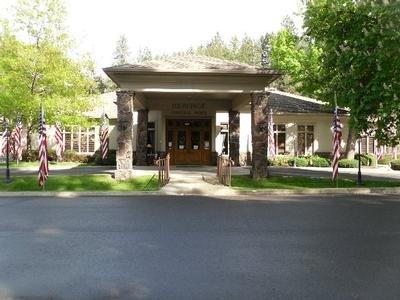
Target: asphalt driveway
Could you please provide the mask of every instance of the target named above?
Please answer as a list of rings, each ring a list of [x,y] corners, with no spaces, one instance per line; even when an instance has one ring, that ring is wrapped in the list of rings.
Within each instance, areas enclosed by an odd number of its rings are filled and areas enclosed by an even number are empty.
[[[341,197],[274,197],[266,201],[234,200],[194,197],[149,197],[136,198],[84,198],[76,199],[50,198],[0,198],[0,299],[268,299],[398,299],[400,295],[400,197],[361,196]]]

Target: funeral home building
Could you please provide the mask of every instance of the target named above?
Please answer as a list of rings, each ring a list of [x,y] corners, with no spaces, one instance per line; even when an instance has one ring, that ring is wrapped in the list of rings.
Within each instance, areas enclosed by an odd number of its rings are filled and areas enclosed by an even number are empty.
[[[319,101],[268,89],[269,84],[280,76],[279,72],[269,69],[262,69],[243,64],[203,56],[179,56],[157,61],[149,61],[142,64],[128,64],[105,68],[104,72],[116,83],[119,89],[116,93],[103,96],[103,107],[111,121],[110,147],[117,149],[117,178],[131,177],[133,160],[138,165],[148,164],[154,156],[170,153],[172,165],[211,165],[216,163],[216,159],[219,154],[228,154],[236,165],[252,164],[253,177],[264,176],[266,171],[268,116],[272,111],[276,149],[276,153],[301,155],[331,152],[331,141],[332,109]],[[344,111],[342,121],[347,129],[347,116]]]

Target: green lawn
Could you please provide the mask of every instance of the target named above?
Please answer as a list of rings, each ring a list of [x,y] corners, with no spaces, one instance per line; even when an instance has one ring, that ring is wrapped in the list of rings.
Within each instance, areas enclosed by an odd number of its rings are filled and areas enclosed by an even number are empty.
[[[265,179],[256,181],[251,179],[249,176],[232,176],[232,187],[239,189],[246,189],[250,190],[257,189],[290,189],[313,188],[335,188],[337,184],[326,178],[293,177],[285,176],[275,176]],[[400,181],[374,181],[368,180],[370,181],[363,181],[362,187],[396,187],[400,186]],[[357,187],[355,180],[339,179],[338,187],[346,188]]]
[[[138,191],[147,190],[153,191],[158,189],[158,179],[156,175],[155,177],[149,176],[141,176],[125,181],[117,181],[109,175],[55,175],[49,176],[45,186],[45,191]],[[3,180],[0,181],[0,191],[39,191],[43,190],[38,185],[37,176],[31,176],[13,176],[11,184],[5,184]]]
[[[69,167],[79,167],[90,166],[94,165],[93,163],[87,164],[89,163],[69,162],[58,162],[60,163],[53,162],[49,162],[49,167],[52,169],[62,168]],[[18,167],[15,161],[11,161],[10,164],[10,168],[37,168],[39,167],[39,163],[38,161],[32,162],[19,162]],[[1,169],[6,167],[6,163],[2,162],[0,165]]]

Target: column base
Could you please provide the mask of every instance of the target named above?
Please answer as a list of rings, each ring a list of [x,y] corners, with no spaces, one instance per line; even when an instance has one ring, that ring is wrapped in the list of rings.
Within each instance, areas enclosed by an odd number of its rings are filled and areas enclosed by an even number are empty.
[[[134,177],[134,170],[132,169],[120,169],[115,171],[114,176],[116,180],[125,180],[130,179]]]

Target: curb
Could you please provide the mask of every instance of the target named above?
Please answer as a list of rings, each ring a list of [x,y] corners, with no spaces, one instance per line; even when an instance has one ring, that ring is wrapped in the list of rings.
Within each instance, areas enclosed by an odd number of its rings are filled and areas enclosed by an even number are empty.
[[[378,194],[387,195],[396,194],[400,196],[400,187],[366,188],[359,188],[319,188],[289,189],[274,189],[252,190],[237,190],[237,195],[244,195],[248,196],[255,195],[318,195],[361,195]]]
[[[110,192],[106,191],[102,192],[101,191],[85,192],[50,192],[36,191],[38,192],[30,191],[25,192],[3,192],[0,194],[0,198],[15,197],[49,197],[64,198],[87,197],[118,197],[125,196],[123,197],[130,196],[153,196],[162,195],[157,191],[143,191],[121,192]]]
[[[252,190],[239,190],[231,189],[231,193],[224,195],[220,195],[205,193],[167,193],[164,191],[146,191],[118,192],[99,191],[85,192],[46,192],[40,191],[34,192],[30,191],[24,192],[3,192],[0,194],[0,198],[15,197],[49,197],[64,198],[87,197],[106,197],[149,196],[186,196],[225,197],[248,196],[259,196],[282,195],[364,195],[374,194],[389,195],[400,195],[400,187],[388,187],[386,188],[330,188],[320,189],[316,188],[294,189],[274,189]]]

